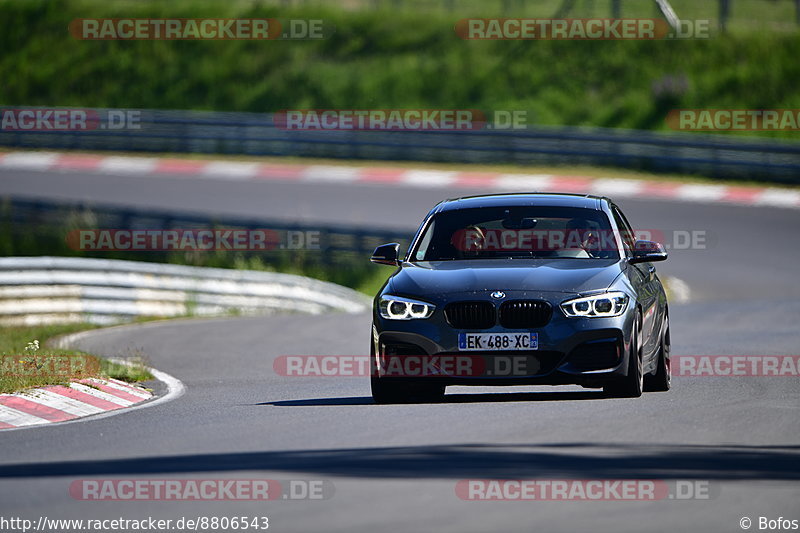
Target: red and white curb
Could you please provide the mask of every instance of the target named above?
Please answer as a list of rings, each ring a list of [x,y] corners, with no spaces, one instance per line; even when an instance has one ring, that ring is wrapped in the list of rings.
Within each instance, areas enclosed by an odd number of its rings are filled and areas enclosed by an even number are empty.
[[[517,191],[562,192],[603,195],[613,197],[634,197],[712,203],[793,208],[800,208],[800,190],[791,188],[664,182],[626,179],[546,174],[526,174],[487,172],[448,171],[389,167],[362,167],[180,159],[176,158],[130,157],[72,154],[49,152],[11,152],[0,155],[0,168],[4,168],[127,175],[176,176],[207,179],[297,181],[349,184],[372,184],[437,189],[483,189],[489,191]]]
[[[10,431],[32,427],[45,427],[59,424],[80,422],[85,416],[95,420],[139,409],[150,408],[177,399],[186,392],[186,388],[180,380],[164,372],[151,367],[146,367],[151,375],[165,386],[166,392],[155,397],[149,390],[114,379],[101,379],[91,378],[71,383],[67,386],[48,386],[11,394],[0,394],[0,431]],[[135,325],[123,325],[79,332],[58,337],[49,342],[54,348],[67,349],[83,338],[121,328],[144,328],[158,325],[155,322]],[[129,366],[129,361],[117,358],[108,358],[111,362]]]
[[[63,385],[56,385],[33,389],[13,394],[0,394],[0,429],[7,429],[69,421],[74,419],[129,407],[152,398],[152,393],[146,389],[114,379],[105,379],[89,378]]]

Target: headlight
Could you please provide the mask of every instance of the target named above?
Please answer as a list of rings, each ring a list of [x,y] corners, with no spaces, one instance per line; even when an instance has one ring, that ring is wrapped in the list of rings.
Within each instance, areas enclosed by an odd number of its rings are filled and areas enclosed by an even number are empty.
[[[428,318],[432,315],[435,309],[434,305],[424,302],[400,297],[390,296],[382,296],[379,303],[379,313],[384,319],[400,320],[423,319]]]
[[[621,315],[624,311],[627,305],[629,298],[625,293],[619,292],[610,292],[574,299],[566,301],[561,304],[561,308],[567,317],[613,317]]]

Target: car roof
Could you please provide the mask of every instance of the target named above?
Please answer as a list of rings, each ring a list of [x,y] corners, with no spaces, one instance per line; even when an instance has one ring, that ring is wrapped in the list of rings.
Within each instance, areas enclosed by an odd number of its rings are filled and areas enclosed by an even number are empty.
[[[603,201],[611,201],[604,197],[589,195],[558,193],[502,193],[462,197],[445,200],[438,205],[435,211],[446,211],[469,208],[486,207],[523,206],[546,206],[587,208],[601,210]]]

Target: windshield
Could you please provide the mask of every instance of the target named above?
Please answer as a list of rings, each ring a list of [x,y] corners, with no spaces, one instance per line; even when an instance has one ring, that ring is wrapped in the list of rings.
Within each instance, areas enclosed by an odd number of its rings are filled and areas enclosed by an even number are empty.
[[[585,208],[563,207],[521,206],[517,207],[486,207],[459,209],[440,212],[430,219],[410,257],[414,261],[430,261],[511,258],[526,258],[619,259],[618,244],[608,218],[603,211]]]

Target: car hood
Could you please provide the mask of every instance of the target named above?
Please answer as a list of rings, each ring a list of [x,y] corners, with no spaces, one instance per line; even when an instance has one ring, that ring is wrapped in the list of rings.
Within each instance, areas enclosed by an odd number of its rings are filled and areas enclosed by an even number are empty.
[[[386,290],[398,295],[439,295],[453,293],[485,292],[498,290],[511,291],[580,293],[608,288],[624,269],[626,264],[618,260],[598,259],[492,259],[480,260],[405,263],[402,268],[392,278]]]

